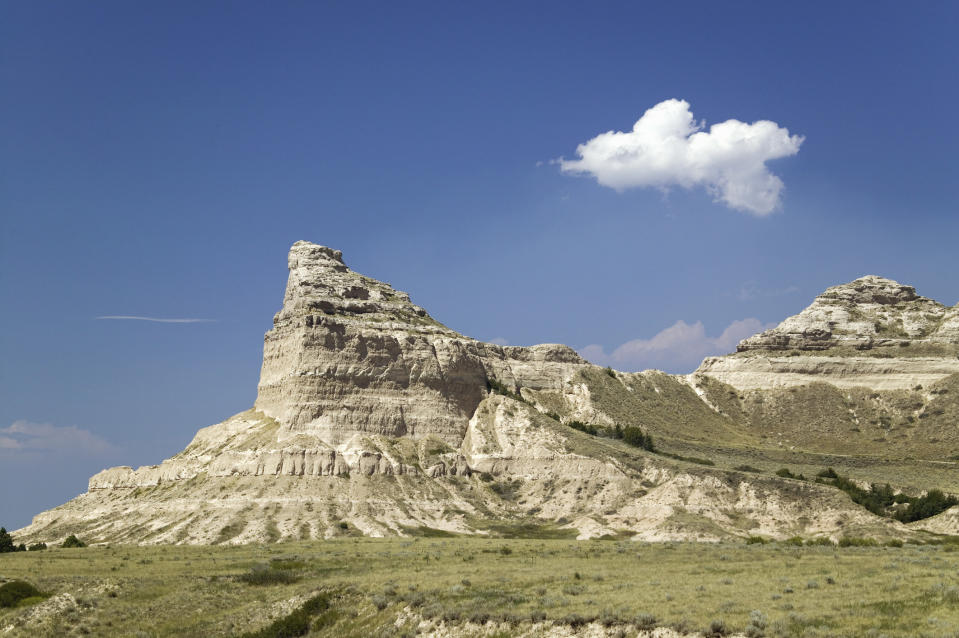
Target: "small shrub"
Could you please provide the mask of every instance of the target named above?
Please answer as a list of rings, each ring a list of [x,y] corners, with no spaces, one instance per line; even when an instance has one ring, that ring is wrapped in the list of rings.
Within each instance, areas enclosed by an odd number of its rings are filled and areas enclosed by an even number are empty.
[[[490,613],[485,611],[474,611],[468,618],[469,622],[481,625],[485,625],[490,619]]]
[[[48,548],[46,543],[40,542],[31,545],[27,547],[27,551],[40,551],[45,550]]]
[[[22,601],[31,598],[39,598],[45,595],[31,584],[24,581],[15,580],[0,585],[0,608],[16,607]]]
[[[797,480],[801,480],[803,481],[807,480],[805,476],[801,474],[797,475],[792,473],[788,468],[782,468],[776,471],[776,475],[783,478],[787,478]]]
[[[766,544],[770,541],[763,536],[750,535],[745,540],[746,544],[752,545],[753,544]]]
[[[660,455],[682,461],[708,466],[715,466],[715,462],[709,459],[694,457],[690,457],[677,454],[657,451]]]
[[[597,435],[599,431],[597,427],[593,425],[584,423],[580,421],[576,420],[570,420],[566,425],[574,429],[585,433],[593,436]]]
[[[578,614],[572,613],[562,618],[559,622],[570,626],[571,628],[576,629],[589,623],[590,620]]]
[[[256,566],[248,572],[239,576],[239,580],[247,584],[258,586],[278,585],[295,583],[299,580],[299,576],[286,569],[275,569],[271,567],[261,566]]]
[[[641,630],[650,630],[656,627],[659,621],[653,614],[645,613],[640,613],[634,620],[634,625]]]
[[[830,538],[826,537],[816,537],[806,541],[806,546],[834,546],[835,544]]]
[[[622,429],[622,440],[628,444],[648,451],[655,452],[655,446],[652,437],[641,429],[633,426],[628,426]]]
[[[749,465],[739,465],[734,468],[735,470],[744,472],[759,473],[763,470]]]
[[[765,632],[768,626],[768,618],[760,610],[754,610],[750,612],[749,623],[744,629],[744,633],[747,638],[765,638]]]
[[[723,620],[713,620],[704,633],[708,638],[721,638],[729,634],[729,630]]]
[[[515,392],[501,382],[494,378],[487,379],[487,388],[489,392],[502,395],[523,403],[528,403],[528,401],[521,396],[518,392]]]
[[[293,638],[306,635],[310,632],[311,618],[329,610],[329,599],[327,594],[320,594],[308,600],[297,609],[260,630],[243,634],[240,638]],[[318,621],[322,620],[327,615],[323,614]],[[331,621],[328,618],[326,625]]]
[[[81,548],[86,547],[86,543],[77,538],[75,535],[72,534],[66,538],[61,545],[62,548]]]
[[[874,547],[878,545],[878,542],[874,539],[870,538],[850,537],[841,537],[838,543],[839,547]]]

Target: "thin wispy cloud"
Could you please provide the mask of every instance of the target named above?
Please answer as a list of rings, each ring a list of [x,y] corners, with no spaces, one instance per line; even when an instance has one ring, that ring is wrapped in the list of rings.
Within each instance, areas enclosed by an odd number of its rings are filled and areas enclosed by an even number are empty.
[[[742,285],[736,295],[737,299],[741,301],[747,301],[759,298],[772,297],[777,297],[794,294],[799,292],[799,287],[795,285],[791,285],[781,288],[760,288],[755,283],[747,282]]]
[[[768,215],[779,207],[784,186],[782,180],[767,169],[766,161],[795,155],[804,141],[804,136],[789,134],[789,130],[771,121],[761,120],[751,124],[732,119],[713,125],[705,132],[705,121],[696,122],[687,101],[668,99],[648,109],[629,132],[607,131],[581,144],[576,149],[579,160],[558,160],[563,173],[594,176],[600,184],[620,191],[630,188],[653,187],[663,189],[678,186],[688,189],[701,186],[726,206],[761,216]]]
[[[13,453],[62,452],[94,454],[110,452],[117,449],[114,445],[87,430],[73,426],[64,427],[19,420],[6,427],[0,429],[0,452]]]
[[[99,316],[94,319],[101,320],[130,320],[163,323],[204,323],[214,322],[218,321],[214,319],[198,318],[161,318],[141,316],[119,315],[109,315],[105,316]]]
[[[709,337],[701,320],[689,325],[682,319],[648,339],[634,339],[620,345],[607,353],[602,345],[590,345],[578,350],[579,354],[592,363],[599,365],[608,365],[624,371],[638,371],[652,368],[674,373],[688,373],[695,369],[705,357],[731,353],[741,340],[770,328],[776,324],[764,324],[755,317],[734,321],[717,337]]]

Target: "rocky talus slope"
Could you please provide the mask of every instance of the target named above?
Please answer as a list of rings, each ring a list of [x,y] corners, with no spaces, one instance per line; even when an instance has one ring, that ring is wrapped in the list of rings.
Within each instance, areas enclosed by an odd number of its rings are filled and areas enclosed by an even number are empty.
[[[445,533],[712,540],[758,534],[772,537],[865,535],[902,538],[925,532],[870,513],[831,486],[776,476],[775,469],[787,465],[807,472],[832,464],[865,484],[901,467],[897,488],[914,495],[932,487],[955,491],[959,382],[956,365],[957,311],[916,295],[914,289],[871,276],[827,291],[806,310],[772,330],[742,342],[737,354],[708,360],[691,376],[616,372],[591,365],[566,346],[503,347],[472,340],[440,324],[401,291],[349,270],[338,250],[298,241],[288,254],[289,277],[283,305],[265,339],[261,377],[253,409],[199,431],[186,450],[156,466],[111,468],[91,477],[87,493],[39,516],[17,538],[52,542],[74,532],[91,541],[150,543],[233,543],[362,533],[372,535]],[[636,426],[655,438],[656,452],[572,428],[578,421],[608,428]],[[942,516],[927,530],[947,534],[956,517]]]

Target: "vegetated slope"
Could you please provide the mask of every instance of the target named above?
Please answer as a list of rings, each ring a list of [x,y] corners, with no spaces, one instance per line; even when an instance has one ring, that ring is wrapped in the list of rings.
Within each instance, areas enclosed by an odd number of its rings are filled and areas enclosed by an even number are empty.
[[[88,493],[39,516],[18,536],[51,542],[73,533],[92,541],[151,543],[241,543],[349,535],[474,534],[715,540],[732,536],[911,536],[922,532],[864,510],[836,487],[775,475],[785,465],[810,477],[828,465],[857,480],[888,481],[915,495],[926,489],[956,490],[954,454],[957,378],[943,357],[914,362],[926,387],[914,388],[900,375],[877,391],[844,384],[862,365],[841,355],[831,356],[832,366],[808,365],[796,383],[804,350],[783,370],[769,364],[770,347],[809,347],[817,355],[852,342],[836,324],[834,340],[817,331],[813,340],[769,337],[766,351],[747,339],[731,365],[713,358],[688,378],[658,372],[622,373],[590,365],[565,346],[502,347],[471,340],[439,324],[401,292],[347,269],[339,251],[299,241],[289,255],[290,274],[283,305],[264,344],[264,361],[255,409],[202,430],[182,453],[156,466],[111,468],[91,478]],[[952,310],[938,310],[894,282],[872,278],[829,290],[846,304],[905,303],[903,327],[922,323],[909,312],[917,304],[937,321],[920,325],[926,344],[950,348]],[[845,316],[879,316],[898,326],[891,309],[856,309]],[[899,359],[874,359],[895,367]],[[874,365],[860,379],[877,375]]]

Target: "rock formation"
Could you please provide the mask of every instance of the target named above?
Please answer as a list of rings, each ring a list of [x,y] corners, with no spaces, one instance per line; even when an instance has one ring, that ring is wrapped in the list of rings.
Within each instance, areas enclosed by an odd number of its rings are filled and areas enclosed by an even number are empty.
[[[486,394],[487,379],[495,378],[514,387],[557,388],[575,371],[587,365],[572,349],[561,345],[544,345],[527,348],[498,346],[469,339],[436,322],[425,310],[411,303],[408,295],[385,284],[355,273],[343,263],[341,252],[306,242],[297,242],[291,249],[288,263],[290,272],[283,305],[265,339],[263,364],[255,408],[287,426],[290,433],[310,433],[333,445],[347,443],[358,436],[373,434],[393,437],[406,436],[416,439],[434,435],[452,445],[459,445],[474,410]]]
[[[772,329],[744,340],[737,346],[738,356],[708,358],[697,371],[740,389],[764,389],[808,384],[813,381],[824,381],[839,387],[864,387],[887,390],[901,390],[930,385],[959,371],[959,305],[951,308],[916,294],[915,288],[876,276],[866,276],[849,283],[830,288],[816,298],[810,306]]]
[[[694,374],[680,377],[659,372],[621,373],[591,365],[566,346],[505,347],[475,341],[440,324],[401,291],[348,269],[339,250],[298,241],[288,254],[289,276],[282,306],[265,338],[261,376],[254,408],[199,431],[185,451],[155,466],[110,468],[90,478],[88,493],[39,516],[16,537],[51,542],[73,533],[93,542],[231,543],[362,534],[414,534],[434,530],[473,534],[506,533],[513,528],[586,538],[605,535],[651,540],[685,539],[714,540],[756,533],[771,536],[864,534],[901,537],[922,532],[867,512],[834,488],[774,474],[784,464],[810,472],[835,464],[867,483],[908,462],[911,472],[897,487],[915,494],[928,487],[957,491],[952,454],[958,460],[959,374],[959,308],[946,308],[893,281],[870,276],[828,290],[807,309],[771,330],[741,342],[738,353],[706,360]],[[633,447],[613,435],[629,427],[639,428],[658,442],[655,451]],[[934,531],[954,525],[954,516],[939,518]],[[581,432],[586,422],[600,435]]]

